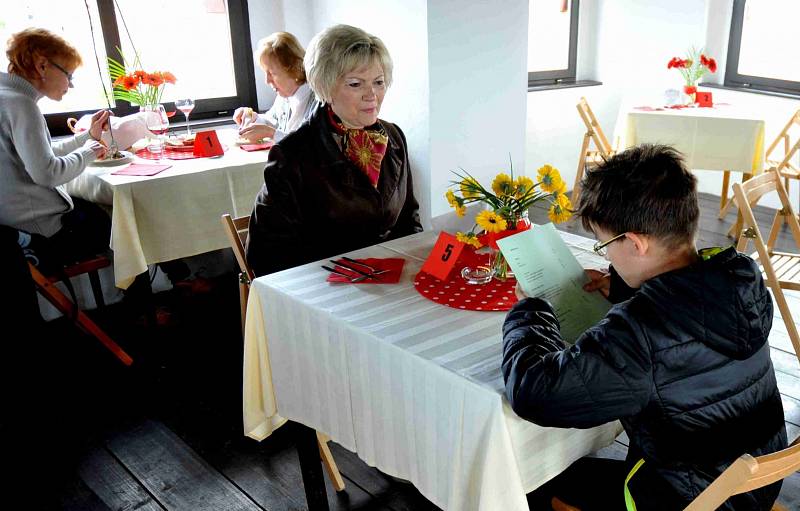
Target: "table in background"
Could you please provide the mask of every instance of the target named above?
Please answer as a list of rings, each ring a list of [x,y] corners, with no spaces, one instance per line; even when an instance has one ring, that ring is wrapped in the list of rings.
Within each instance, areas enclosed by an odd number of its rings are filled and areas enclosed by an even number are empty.
[[[764,151],[765,123],[763,115],[730,105],[720,104],[710,108],[696,108],[666,109],[653,111],[627,107],[620,110],[615,129],[614,140],[620,150],[643,143],[658,143],[671,145],[684,154],[688,168],[696,170],[724,170],[749,174],[759,174],[764,168]]]
[[[244,361],[244,433],[260,441],[289,418],[326,434],[370,464],[389,474],[412,481],[422,494],[443,510],[480,510],[527,511],[526,494],[547,481],[579,458],[610,444],[622,429],[617,422],[586,430],[541,427],[517,417],[505,398],[501,369],[502,347],[501,327],[506,313],[469,311],[443,307],[417,294],[413,281],[437,237],[430,231],[349,253],[353,257],[405,257],[406,263],[399,285],[329,284],[319,263],[312,263],[256,279],[251,289],[247,315]],[[560,233],[585,267],[603,267],[608,264],[592,252],[593,241],[566,233]]]
[[[228,148],[223,157],[155,161],[136,158],[137,163],[172,165],[168,169],[154,176],[124,176],[110,174],[123,167],[88,167],[86,171],[68,184],[67,189],[71,195],[112,207],[112,226],[111,247],[114,252],[114,276],[117,287],[126,289],[138,274],[145,272],[150,264],[182,258],[228,247],[229,243],[220,223],[221,214],[228,213],[235,217],[249,214],[252,210],[255,198],[263,182],[263,172],[269,151],[245,152],[235,145],[236,131],[231,129],[219,129],[219,138]]]

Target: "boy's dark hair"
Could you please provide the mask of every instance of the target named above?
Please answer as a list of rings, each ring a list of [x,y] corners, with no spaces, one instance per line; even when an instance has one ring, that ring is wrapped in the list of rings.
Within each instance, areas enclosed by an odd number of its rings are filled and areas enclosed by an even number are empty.
[[[585,229],[589,230],[598,227],[612,234],[631,232],[649,235],[659,239],[668,246],[675,247],[694,240],[698,224],[699,211],[696,187],[696,179],[686,168],[681,154],[672,147],[661,145],[642,144],[611,157],[597,168],[586,173],[584,177],[577,212]]]

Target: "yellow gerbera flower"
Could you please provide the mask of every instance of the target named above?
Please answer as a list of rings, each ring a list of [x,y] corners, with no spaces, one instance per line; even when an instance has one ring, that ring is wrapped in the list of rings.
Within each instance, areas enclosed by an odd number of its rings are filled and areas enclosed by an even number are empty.
[[[511,177],[504,173],[499,173],[495,178],[492,183],[492,189],[497,196],[502,196],[511,195],[514,191],[514,183]]]
[[[533,180],[526,176],[519,176],[514,182],[515,194],[517,198],[524,196],[534,185]]]
[[[473,178],[465,178],[460,185],[460,189],[462,194],[465,199],[480,198],[481,196],[479,183]]]
[[[559,194],[554,200],[548,213],[548,216],[551,221],[555,223],[560,223],[569,220],[573,214],[571,210],[572,206],[570,200],[565,194]]]
[[[464,233],[462,232],[457,232],[456,235],[457,240],[463,243],[468,244],[472,246],[477,249],[482,247],[482,245],[475,234],[471,232]]]
[[[546,192],[552,192],[560,189],[564,184],[557,169],[547,164],[538,169],[538,179],[541,184],[542,189]]]
[[[455,196],[454,192],[452,190],[448,189],[445,195],[449,205],[452,207],[456,207],[458,203]]]
[[[476,224],[489,233],[498,233],[507,229],[507,222],[504,218],[493,211],[486,210],[478,214],[476,218]]]

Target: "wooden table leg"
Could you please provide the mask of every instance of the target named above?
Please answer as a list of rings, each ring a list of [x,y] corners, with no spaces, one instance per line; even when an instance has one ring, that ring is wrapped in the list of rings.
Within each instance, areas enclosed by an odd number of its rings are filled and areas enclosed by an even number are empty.
[[[296,423],[296,442],[305,492],[309,511],[329,511],[325,484],[316,431],[304,425]]]

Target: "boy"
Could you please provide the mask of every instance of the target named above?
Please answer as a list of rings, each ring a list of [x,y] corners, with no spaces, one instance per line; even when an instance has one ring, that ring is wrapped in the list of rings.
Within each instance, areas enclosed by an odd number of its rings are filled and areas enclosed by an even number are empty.
[[[583,458],[532,495],[534,510],[554,496],[584,511],[625,509],[625,478],[640,460],[644,460],[626,485],[640,511],[652,509],[681,510],[739,456],[746,452],[756,457],[787,447],[783,411],[767,342],[772,320],[772,302],[756,262],[732,248],[696,250],[694,245],[699,215],[695,181],[674,149],[664,146],[642,145],[619,154],[585,176],[578,211],[584,226],[598,237],[595,251],[612,262],[608,273],[588,270],[591,281],[584,289],[603,293],[614,305],[605,318],[582,334],[573,346],[566,346],[560,336],[557,320],[548,302],[538,298],[524,298],[509,312],[503,328],[504,342],[503,370],[507,397],[516,414],[543,426],[587,428],[620,419],[631,443],[626,461]],[[780,482],[730,499],[719,509],[736,510],[769,510],[780,489]]]

